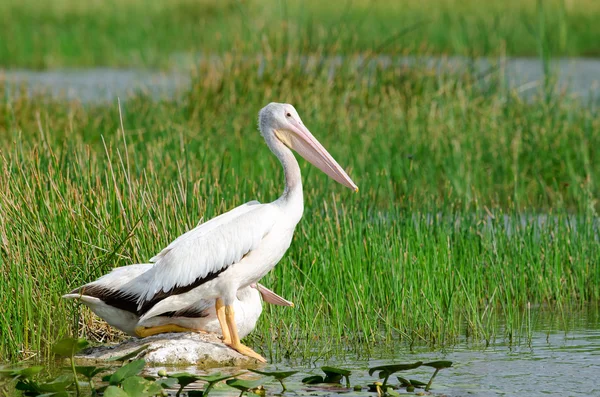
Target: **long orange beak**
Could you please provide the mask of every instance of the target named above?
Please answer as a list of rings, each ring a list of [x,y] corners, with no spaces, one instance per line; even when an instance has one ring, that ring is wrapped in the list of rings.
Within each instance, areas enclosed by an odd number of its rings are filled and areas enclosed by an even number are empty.
[[[343,169],[321,144],[302,123],[295,120],[291,122],[291,131],[276,131],[278,138],[288,146],[299,154],[305,159],[336,181],[341,184],[358,192],[358,187]]]

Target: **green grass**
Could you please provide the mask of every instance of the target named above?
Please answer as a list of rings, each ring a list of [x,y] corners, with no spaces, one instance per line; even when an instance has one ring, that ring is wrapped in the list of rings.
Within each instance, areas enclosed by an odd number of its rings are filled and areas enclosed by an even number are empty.
[[[0,66],[38,68],[112,66],[158,67],[165,68],[182,62],[182,54],[243,52],[253,54],[270,52],[284,47],[295,53],[318,52],[326,49],[337,54],[375,51],[398,55],[419,53],[476,56],[499,55],[530,56],[539,54],[541,42],[548,43],[548,49],[555,56],[596,56],[600,54],[600,25],[594,22],[600,18],[600,3],[594,0],[517,0],[484,2],[475,0],[428,0],[378,1],[362,0],[331,2],[314,1],[225,0],[184,0],[162,1],[158,0],[90,1],[62,0],[43,2],[28,0],[5,0],[0,5],[0,52]]]
[[[464,335],[481,344],[516,335],[523,327],[527,302],[561,313],[600,299],[598,224],[600,121],[597,109],[563,96],[541,97],[525,102],[504,87],[495,74],[483,80],[468,73],[438,75],[424,68],[356,70],[349,59],[332,78],[325,67],[306,74],[282,53],[275,53],[259,77],[257,63],[230,54],[222,66],[200,65],[190,91],[177,102],[156,102],[144,96],[127,100],[123,107],[124,135],[120,128],[118,105],[85,105],[40,97],[4,100],[0,106],[0,303],[0,361],[49,354],[48,346],[62,336],[79,334],[99,340],[110,336],[87,311],[61,300],[60,295],[121,265],[146,261],[178,235],[209,218],[249,200],[272,201],[282,192],[283,172],[256,130],[256,113],[270,100],[293,102],[309,128],[348,171],[361,189],[357,195],[337,184],[303,161],[306,210],[288,254],[263,282],[297,304],[297,309],[268,308],[253,338],[256,347],[270,349],[275,358],[363,348],[398,339],[411,344],[451,345]],[[551,214],[547,226],[504,224],[503,216]]]

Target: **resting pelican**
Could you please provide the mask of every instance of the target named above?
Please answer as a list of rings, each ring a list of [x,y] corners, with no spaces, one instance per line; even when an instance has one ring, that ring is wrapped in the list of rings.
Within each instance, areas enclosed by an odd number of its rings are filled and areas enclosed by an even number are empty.
[[[123,288],[138,297],[138,311],[143,314],[139,322],[144,323],[153,317],[185,309],[190,303],[205,299],[216,299],[215,310],[222,331],[224,343],[241,353],[266,363],[264,358],[240,342],[234,307],[237,291],[257,282],[276,265],[290,246],[294,230],[303,213],[303,197],[300,167],[291,150],[292,149],[336,181],[356,191],[357,187],[347,174],[304,125],[294,107],[290,104],[270,103],[259,112],[259,129],[268,146],[282,164],[285,176],[285,188],[282,195],[272,203],[264,204],[254,201],[244,204],[189,231],[176,239],[150,261],[156,263],[148,272],[148,283],[140,283],[133,280]]]
[[[132,336],[139,337],[144,337],[164,332],[188,332],[192,330],[203,332],[221,333],[221,329],[215,313],[215,300],[202,300],[194,303],[178,312],[151,318],[145,323],[139,323],[139,314],[136,309],[138,296],[126,294],[121,287],[135,278],[139,283],[144,281],[143,274],[153,267],[153,264],[135,264],[127,266],[116,268],[109,273],[94,281],[76,289],[62,297],[66,299],[75,299],[79,300],[110,325]],[[262,305],[261,296],[265,302],[282,306],[295,306],[292,302],[286,300],[267,288],[257,283],[241,289],[237,293],[237,298],[234,303],[235,313],[235,320],[239,328],[239,332],[241,339],[252,332],[262,312]]]

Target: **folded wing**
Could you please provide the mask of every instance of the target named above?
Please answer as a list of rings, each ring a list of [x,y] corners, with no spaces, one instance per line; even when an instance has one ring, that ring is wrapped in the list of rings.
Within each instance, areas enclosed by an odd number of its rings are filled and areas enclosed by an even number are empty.
[[[140,313],[145,313],[161,300],[171,295],[184,293],[216,277],[230,266],[238,262],[246,255],[258,247],[263,238],[270,232],[280,212],[273,204],[261,204],[257,202],[249,202],[196,227],[178,238],[153,258],[155,265],[143,276],[148,283],[136,283],[126,288],[138,296],[138,309]]]

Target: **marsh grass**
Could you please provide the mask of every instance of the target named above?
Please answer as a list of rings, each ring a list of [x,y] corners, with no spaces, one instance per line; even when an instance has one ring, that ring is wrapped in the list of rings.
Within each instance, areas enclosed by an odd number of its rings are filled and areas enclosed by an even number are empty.
[[[426,53],[469,56],[538,56],[541,48],[555,56],[594,56],[600,53],[599,41],[600,29],[595,22],[600,14],[600,3],[594,0],[516,0],[483,2],[474,0],[430,0],[378,1],[364,0],[325,2],[313,0],[302,1],[236,0],[176,0],[167,2],[158,0],[91,1],[61,0],[42,2],[31,0],[8,0],[0,3],[0,65],[6,67],[44,68],[109,66],[159,67],[166,68],[178,63],[185,54],[220,54],[234,51],[250,54],[261,53],[273,48],[288,48],[298,53],[311,53],[327,49],[337,54],[374,51],[396,54]],[[407,27],[417,26],[410,34],[401,34]]]
[[[85,333],[79,324],[92,322],[90,312],[60,299],[62,294],[119,266],[146,261],[174,238],[204,220],[252,199],[271,201],[281,193],[283,173],[256,130],[256,112],[270,100],[294,103],[308,126],[361,187],[358,195],[340,187],[302,160],[306,209],[290,250],[264,283],[297,304],[297,309],[266,308],[251,342],[274,360],[342,353],[348,350],[364,352],[377,344],[401,340],[412,345],[447,346],[464,337],[484,345],[500,338],[515,341],[533,320],[523,316],[529,302],[568,317],[567,309],[598,301],[600,280],[598,230],[599,119],[597,109],[567,97],[523,99],[504,88],[498,73],[482,77],[468,71],[439,74],[424,67],[359,67],[349,58],[332,74],[319,63],[308,74],[289,53],[273,52],[263,61],[226,53],[221,62],[199,64],[190,91],[177,102],[157,102],[141,94],[122,104],[122,128],[119,107],[56,101],[43,96],[9,98],[3,87],[0,114],[0,270],[0,300],[1,360],[48,356],[51,343],[63,336]],[[542,225],[535,216],[548,215]]]

